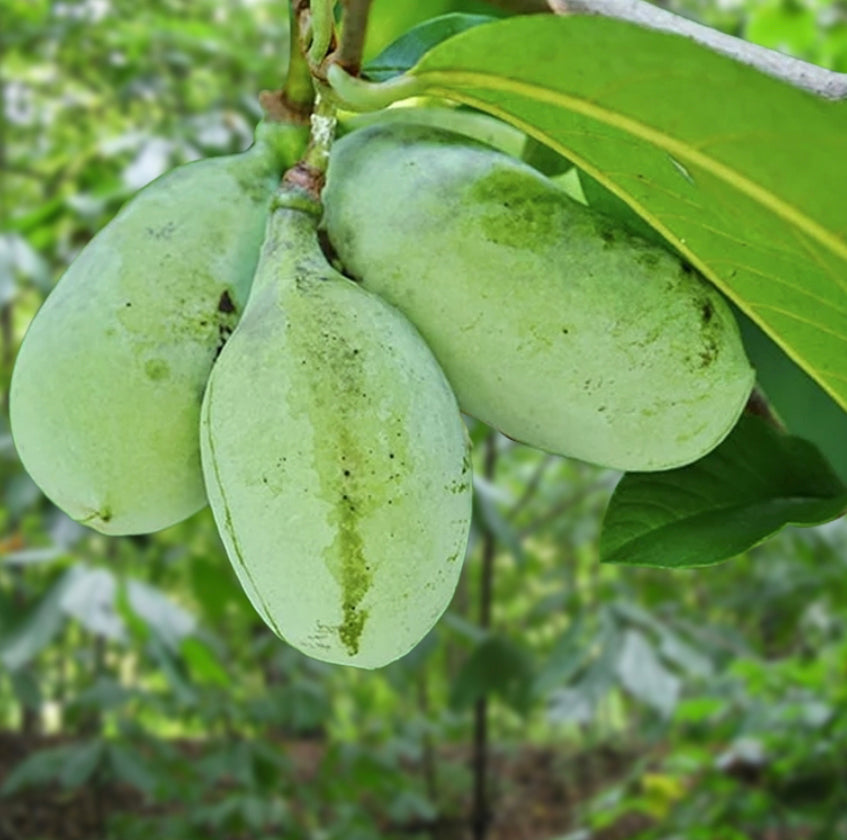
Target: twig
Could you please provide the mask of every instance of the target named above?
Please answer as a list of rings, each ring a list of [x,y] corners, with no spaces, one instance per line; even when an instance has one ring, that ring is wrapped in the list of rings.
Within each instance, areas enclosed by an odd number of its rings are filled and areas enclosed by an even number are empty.
[[[847,98],[847,74],[835,72],[723,33],[659,8],[644,0],[548,0],[550,8],[557,14],[590,14],[626,20],[654,30],[683,35],[711,49],[795,86],[828,99],[839,100]]]
[[[357,76],[361,67],[368,18],[372,0],[345,0],[342,24],[341,44],[338,49],[331,57],[332,63],[338,64],[348,73],[353,76]]]

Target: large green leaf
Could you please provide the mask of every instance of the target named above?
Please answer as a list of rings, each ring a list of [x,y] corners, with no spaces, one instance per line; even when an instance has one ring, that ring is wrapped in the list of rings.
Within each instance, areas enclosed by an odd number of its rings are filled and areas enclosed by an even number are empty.
[[[543,16],[513,18],[476,27],[435,46],[410,72],[414,92],[448,97],[499,116],[563,154],[625,201],[686,258],[716,284],[843,407],[847,407],[847,175],[847,103],[825,101],[707,49],[683,37],[644,29],[621,20],[576,16],[557,18]]]
[[[761,418],[745,414],[728,438],[713,452],[691,465],[666,472],[625,474],[619,483],[606,511],[600,547],[601,558],[604,562],[665,567],[693,567],[713,564],[740,554],[788,524],[813,525],[838,517],[847,509],[847,490],[812,444],[799,438],[783,435]]]

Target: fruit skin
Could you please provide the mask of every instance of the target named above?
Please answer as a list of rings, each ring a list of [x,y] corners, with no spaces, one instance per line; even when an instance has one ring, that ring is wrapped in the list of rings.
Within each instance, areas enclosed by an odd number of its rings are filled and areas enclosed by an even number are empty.
[[[717,291],[668,252],[620,228],[615,222],[579,204],[526,164],[444,130],[397,124],[371,127],[346,135],[333,146],[326,189],[324,227],[347,273],[403,311],[422,333],[452,384],[462,409],[518,440],[549,451],[624,470],[663,470],[694,461],[715,447],[731,429],[746,403],[754,378],[729,307]]]
[[[236,573],[259,614],[279,636],[309,656],[330,662],[375,669],[405,654],[430,630],[449,603],[461,571],[469,530],[471,507],[471,473],[467,437],[454,396],[438,364],[414,327],[395,309],[339,274],[327,264],[317,241],[318,212],[282,206],[273,213],[246,312],[211,373],[203,404],[201,426],[203,466],[212,510]]]
[[[199,453],[198,424],[202,395],[212,363],[243,309],[259,254],[270,203],[283,169],[295,160],[305,141],[305,129],[277,124],[259,124],[256,144],[242,154],[205,160],[178,167],[141,190],[85,248],[67,270],[32,321],[18,355],[11,384],[10,408],[13,439],[26,470],[49,498],[72,517],[107,535],[152,532],[184,519],[206,504]]]

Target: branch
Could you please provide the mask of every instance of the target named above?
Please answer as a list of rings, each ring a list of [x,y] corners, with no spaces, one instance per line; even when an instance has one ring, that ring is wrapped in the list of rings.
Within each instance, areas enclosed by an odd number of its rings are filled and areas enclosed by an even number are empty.
[[[364,44],[370,7],[372,0],[345,0],[342,27],[341,43],[338,49],[332,56],[332,61],[340,66],[348,73],[353,76],[357,76],[361,67]]]
[[[831,100],[847,99],[847,74],[834,72],[726,34],[659,8],[644,0],[546,0],[555,14],[595,14],[629,21],[651,29],[685,36],[719,53],[723,54],[797,87]]]

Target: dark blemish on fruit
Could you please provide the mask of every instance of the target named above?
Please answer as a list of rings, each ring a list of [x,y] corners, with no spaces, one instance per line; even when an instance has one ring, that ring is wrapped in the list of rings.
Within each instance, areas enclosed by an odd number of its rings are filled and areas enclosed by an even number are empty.
[[[486,239],[494,244],[526,250],[534,243],[548,243],[564,229],[572,216],[572,200],[563,192],[550,186],[548,182],[508,165],[494,170],[476,180],[466,193],[469,204],[481,207],[482,212],[479,220]]]
[[[562,329],[562,334],[566,335],[569,334],[569,329],[564,327]]]
[[[130,307],[132,306],[131,302],[126,302],[125,305],[125,307]]]
[[[148,227],[146,229],[147,234],[152,238],[159,240],[171,238],[176,229],[176,225],[172,220],[161,227],[160,228]]]
[[[639,254],[638,261],[644,266],[651,269],[656,268],[659,262],[659,256],[655,253],[650,251],[646,251]]]
[[[169,366],[164,360],[158,359],[150,359],[145,364],[145,373],[150,380],[157,381],[165,379],[169,376],[170,372]]]
[[[213,361],[216,361],[223,349],[227,341],[232,334],[233,328],[226,324],[221,324],[219,327],[219,338],[213,358]]]
[[[395,457],[394,453],[393,452],[388,454],[390,459],[394,459]]]
[[[706,301],[701,308],[701,316],[704,324],[708,323],[712,319],[713,313],[713,308],[710,301]]]
[[[224,313],[231,313],[235,312],[235,306],[227,290],[221,294],[218,305],[218,311]]]
[[[350,470],[346,469],[343,472],[343,473],[345,477],[349,477],[351,473],[350,474]]]
[[[681,271],[686,274],[691,274],[694,270],[692,266],[688,263],[683,261],[681,264]]]
[[[100,511],[95,511],[85,518],[78,520],[82,524],[87,524],[94,522],[106,523],[110,521],[112,517],[111,508],[105,507]]]

